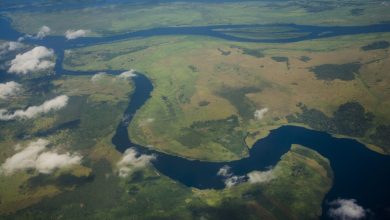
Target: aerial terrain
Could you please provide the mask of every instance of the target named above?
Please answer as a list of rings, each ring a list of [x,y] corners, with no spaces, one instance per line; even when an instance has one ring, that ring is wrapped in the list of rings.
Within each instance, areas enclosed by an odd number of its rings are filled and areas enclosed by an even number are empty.
[[[390,0],[362,0],[199,0],[64,0],[5,0],[0,2],[0,219],[209,219],[300,219],[390,219]]]

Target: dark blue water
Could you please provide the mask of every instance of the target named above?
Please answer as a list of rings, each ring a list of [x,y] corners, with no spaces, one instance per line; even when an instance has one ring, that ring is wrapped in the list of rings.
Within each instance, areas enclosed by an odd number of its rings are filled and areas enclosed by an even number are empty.
[[[334,172],[334,182],[330,192],[326,195],[323,205],[323,219],[327,219],[328,202],[338,198],[356,199],[359,205],[371,210],[370,217],[377,219],[388,219],[390,215],[389,211],[390,201],[390,157],[372,151],[362,144],[352,139],[336,138],[326,133],[295,126],[283,126],[274,130],[266,137],[257,141],[251,149],[248,158],[230,162],[209,162],[187,159],[158,152],[132,143],[128,136],[127,123],[122,123],[118,127],[115,135],[112,140],[117,149],[122,152],[130,146],[135,146],[140,153],[153,154],[157,155],[157,160],[152,162],[157,170],[167,176],[188,186],[203,189],[213,188],[220,189],[225,187],[223,178],[217,175],[218,170],[226,165],[230,166],[232,172],[236,175],[244,175],[255,170],[265,170],[270,166],[274,166],[286,152],[290,149],[292,144],[300,144],[315,150],[328,159]],[[125,113],[133,115],[149,97],[153,87],[149,80],[143,74],[133,79],[137,88]]]
[[[271,43],[285,43],[324,38],[346,35],[350,35],[370,33],[390,32],[390,23],[380,24],[364,26],[314,26],[308,25],[286,24],[259,25],[255,24],[235,25],[222,25],[202,26],[180,27],[165,27],[149,29],[110,36],[98,37],[85,37],[72,40],[68,40],[63,36],[49,36],[41,40],[37,39],[26,38],[25,42],[28,43],[43,45],[55,49],[55,51],[62,51],[66,48],[67,49],[93,45],[135,38],[145,38],[154,36],[175,35],[193,35],[206,36],[218,38],[231,41],[246,42]],[[232,36],[223,32],[224,29],[231,29],[270,28],[275,28],[273,27],[288,28],[291,33],[307,33],[303,36],[286,38],[269,38],[255,39]],[[0,16],[0,39],[9,40],[15,40],[25,35],[18,32],[11,27],[9,19]],[[290,33],[287,31],[283,33]]]
[[[235,175],[244,175],[253,170],[262,170],[274,165],[279,161],[281,156],[289,150],[292,144],[301,144],[317,151],[330,160],[335,177],[333,187],[327,195],[323,204],[323,219],[328,218],[326,214],[327,208],[327,202],[337,198],[356,199],[359,204],[371,210],[375,219],[383,219],[390,218],[390,157],[378,154],[370,150],[356,140],[335,138],[326,133],[293,126],[286,126],[273,130],[267,137],[257,141],[249,153],[249,157],[236,161],[219,163],[191,160],[158,152],[132,143],[128,135],[127,128],[137,110],[145,103],[150,96],[153,86],[149,79],[141,73],[133,79],[136,87],[128,107],[125,112],[126,120],[120,123],[112,140],[118,151],[123,152],[130,146],[134,146],[142,153],[155,153],[158,159],[152,162],[155,168],[165,175],[185,185],[202,189],[209,188],[220,189],[224,188],[223,178],[216,175],[219,169],[228,164]],[[268,27],[264,25],[230,25],[199,27],[177,27],[159,28],[107,37],[82,38],[68,42],[64,37],[56,36],[47,37],[41,40],[27,39],[27,43],[42,45],[54,49],[57,57],[55,70],[57,74],[84,75],[97,73],[97,71],[92,72],[70,71],[62,69],[63,54],[65,49],[80,47],[139,37],[146,37],[164,35],[198,35],[215,37],[227,40],[250,42],[266,42],[281,43],[351,34],[386,32],[390,32],[390,24],[385,24],[356,27],[322,27],[295,25],[289,24],[284,27],[293,27],[297,31],[310,33],[302,37],[279,39],[266,39],[258,40],[235,37],[216,31],[216,29],[235,28]],[[0,19],[0,39],[15,40],[24,35],[13,30],[6,19]],[[118,74],[124,70],[105,70],[111,74]],[[276,25],[267,25],[271,28]]]

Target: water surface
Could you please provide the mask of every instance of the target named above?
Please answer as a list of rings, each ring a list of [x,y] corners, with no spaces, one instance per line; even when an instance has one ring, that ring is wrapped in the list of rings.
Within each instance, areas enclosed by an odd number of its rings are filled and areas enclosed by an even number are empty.
[[[293,126],[284,126],[274,130],[266,137],[257,141],[249,153],[249,157],[231,162],[219,163],[191,160],[167,154],[161,153],[133,143],[128,135],[127,128],[137,110],[147,101],[153,89],[153,85],[145,75],[139,74],[133,79],[136,87],[128,107],[124,114],[127,119],[119,124],[112,141],[118,151],[123,152],[130,146],[134,146],[142,153],[155,153],[158,159],[152,162],[156,169],[165,175],[187,186],[203,189],[209,188],[220,189],[224,188],[223,178],[217,175],[218,170],[223,166],[227,165],[231,167],[232,172],[237,175],[244,175],[254,170],[265,170],[268,166],[273,166],[279,161],[281,156],[289,150],[292,144],[300,144],[317,151],[329,160],[334,173],[334,184],[324,201],[322,218],[326,219],[327,202],[339,198],[356,199],[359,204],[375,213],[376,219],[383,219],[390,218],[389,210],[390,200],[390,157],[375,153],[353,139],[335,138],[326,133]],[[283,43],[337,36],[367,33],[390,32],[390,24],[382,24],[366,26],[344,27],[331,27],[285,24],[281,25],[223,25],[199,27],[173,27],[157,28],[106,37],[89,37],[68,41],[62,36],[50,36],[40,40],[36,39],[26,38],[25,43],[41,45],[54,49],[57,56],[55,70],[56,74],[81,75],[90,75],[100,71],[90,71],[86,72],[63,70],[62,65],[65,49],[76,48],[129,39],[168,35],[196,35],[213,37],[232,41],[249,42]],[[231,36],[217,30],[220,29],[252,28],[281,27],[292,28],[296,31],[308,34],[302,36],[279,39],[250,39]],[[9,40],[15,40],[25,35],[14,30],[10,25],[10,20],[4,18],[0,20],[0,39]],[[125,70],[99,70],[112,74],[119,74]],[[0,82],[6,80],[0,76]]]

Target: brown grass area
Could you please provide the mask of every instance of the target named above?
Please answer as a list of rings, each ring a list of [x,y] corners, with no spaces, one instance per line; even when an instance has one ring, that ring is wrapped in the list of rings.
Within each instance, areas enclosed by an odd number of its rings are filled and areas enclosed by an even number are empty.
[[[196,90],[189,103],[181,106],[184,115],[183,119],[189,124],[195,121],[218,119],[237,113],[233,106],[224,99],[215,95],[214,91],[222,86],[229,86],[235,88],[257,86],[262,87],[262,91],[246,95],[258,108],[267,107],[269,111],[261,121],[251,120],[255,127],[262,130],[278,122],[284,124],[283,119],[286,115],[293,114],[300,111],[296,105],[301,102],[310,107],[318,109],[330,115],[342,104],[352,100],[359,102],[368,110],[390,121],[388,110],[389,101],[388,75],[385,71],[390,64],[386,51],[365,52],[360,49],[360,45],[327,51],[289,50],[282,47],[275,49],[265,47],[265,58],[259,58],[242,54],[240,49],[215,45],[226,51],[231,51],[231,55],[223,56],[216,47],[201,48],[182,55],[181,59],[195,66],[199,71],[196,83]],[[355,80],[349,81],[336,80],[330,81],[318,80],[309,68],[324,64],[341,64],[358,62],[364,64],[359,75]],[[289,58],[289,66],[284,62],[277,62],[271,59],[271,56],[283,56]],[[211,103],[205,107],[199,107],[198,103],[205,100]],[[300,61],[301,56],[308,56],[312,59],[307,62]],[[175,64],[164,59],[164,63],[171,65]],[[379,58],[383,59],[369,64],[365,64]],[[384,81],[377,82],[375,78],[380,78]],[[374,69],[376,77],[371,77]],[[287,44],[286,48],[292,47]],[[243,124],[244,127],[249,125]]]
[[[375,41],[389,39],[389,34],[370,34],[364,35],[347,36],[283,44],[240,43],[199,37],[162,37],[163,44],[158,44],[158,38],[153,38],[154,45],[145,50],[117,57],[110,61],[98,63],[98,66],[109,64],[118,68],[136,68],[150,77],[153,81],[155,87],[151,98],[136,115],[130,134],[137,129],[138,135],[132,135],[134,139],[154,146],[158,149],[188,157],[196,158],[200,155],[209,153],[214,150],[210,147],[201,146],[197,149],[189,149],[176,141],[177,136],[183,128],[190,126],[193,122],[222,119],[232,115],[237,115],[239,111],[231,102],[216,93],[225,87],[236,88],[257,87],[262,91],[246,94],[256,109],[268,108],[269,110],[261,120],[255,120],[241,121],[240,128],[251,133],[259,132],[254,137],[248,137],[247,143],[252,143],[258,138],[263,137],[272,129],[288,123],[284,118],[288,115],[297,113],[301,110],[296,105],[301,102],[310,108],[317,109],[330,116],[340,105],[350,101],[356,101],[363,105],[366,110],[373,112],[379,121],[388,123],[390,119],[390,94],[388,69],[390,68],[389,50],[362,51],[361,47]],[[318,80],[310,68],[325,64],[343,64],[356,62],[363,64],[355,80],[348,81],[336,80],[329,81]],[[194,90],[189,97],[189,102],[183,103],[178,102],[181,87],[187,88],[192,86]],[[256,57],[244,54],[241,48],[260,49],[265,57]],[[176,114],[172,115],[168,114],[161,96],[166,96],[171,101]],[[289,62],[277,62],[270,57],[287,57]],[[154,123],[141,123],[148,118],[154,118]],[[306,63],[300,59],[303,55],[311,58]],[[201,101],[208,101],[208,106],[198,106]],[[230,51],[230,55],[223,55],[219,49],[226,51]],[[228,159],[214,154],[216,160]],[[88,69],[95,65],[92,61],[87,64]],[[197,71],[191,71],[190,66],[194,66]],[[143,40],[137,40],[136,44],[142,44]],[[99,47],[94,47],[92,51],[99,51]],[[134,59],[134,63],[128,62],[130,58]],[[156,129],[156,123],[161,129]]]
[[[11,213],[15,211],[15,210],[19,210],[30,206],[37,203],[46,197],[52,197],[60,193],[60,191],[57,187],[49,185],[50,186],[41,187],[37,189],[37,190],[33,192],[29,192],[27,196],[18,197],[13,200],[7,201],[2,201],[2,205],[0,205],[0,213],[5,214]]]

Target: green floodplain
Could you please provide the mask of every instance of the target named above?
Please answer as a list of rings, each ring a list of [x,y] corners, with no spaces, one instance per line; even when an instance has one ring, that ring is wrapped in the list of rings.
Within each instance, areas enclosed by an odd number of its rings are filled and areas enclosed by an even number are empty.
[[[372,150],[384,154],[390,154],[390,122],[389,57],[390,33],[374,33],[279,44],[233,42],[209,37],[193,36],[163,36],[125,40],[65,51],[63,69],[91,71],[122,69],[135,69],[150,78],[154,87],[151,97],[137,113],[128,127],[128,133],[134,142],[162,152],[187,158],[211,161],[232,161],[248,156],[248,150],[256,140],[266,136],[271,130],[284,125],[296,125],[327,132],[337,136],[357,139]],[[321,205],[333,182],[333,172],[328,160],[306,146],[294,145],[271,170],[265,181],[258,183],[247,182],[220,190],[203,190],[187,187],[161,174],[150,163],[144,166],[130,165],[127,176],[120,176],[119,162],[124,157],[114,149],[111,139],[129,102],[134,86],[131,80],[105,74],[90,76],[57,75],[50,69],[17,76],[16,80],[23,87],[17,96],[0,100],[0,109],[17,110],[40,104],[62,94],[70,98],[64,108],[39,115],[31,119],[0,121],[0,160],[2,164],[16,152],[38,138],[46,138],[50,143],[49,148],[62,152],[76,152],[83,157],[82,163],[47,173],[29,169],[0,177],[0,218],[13,219],[318,219],[322,212]],[[199,26],[221,24],[252,24],[289,23],[319,25],[360,25],[381,23],[390,21],[389,8],[378,1],[342,1],[251,1],[216,3],[198,2],[167,2],[158,4],[120,5],[34,12],[18,11],[1,13],[11,19],[14,28],[24,33],[35,34],[43,24],[50,27],[50,35],[62,35],[67,29],[89,29],[91,36],[111,35],[137,30],[169,26]],[[280,30],[259,30],[222,30],[229,35],[253,38],[270,37],[281,38],[293,36]],[[17,54],[31,50],[35,45],[26,44],[20,49],[0,57],[3,69]]]
[[[39,12],[19,12],[5,13],[12,18],[16,28],[25,33],[34,34],[44,24],[50,27],[53,35],[60,35],[69,29],[91,29],[95,35],[105,35],[164,26],[196,26],[222,24],[263,24],[286,23],[323,25],[337,25],[374,24],[390,20],[390,16],[387,12],[388,8],[384,6],[382,1],[347,0],[342,2],[334,0],[318,1],[301,0],[297,1],[268,1],[264,0],[256,1],[198,1],[188,1],[162,1],[158,5],[150,1],[124,4],[115,4],[99,7],[92,6],[80,9],[58,10]]]
[[[373,149],[384,153],[388,152],[389,143],[387,137],[382,130],[388,126],[388,93],[383,91],[387,78],[386,71],[377,69],[378,65],[387,65],[388,53],[386,49],[364,50],[363,47],[388,38],[387,34],[350,36],[277,45],[271,44],[239,43],[200,37],[158,37],[120,42],[108,45],[102,45],[73,50],[65,58],[64,67],[74,70],[90,70],[109,69],[113,66],[123,69],[135,68],[151,77],[155,87],[151,99],[142,107],[129,127],[129,134],[140,144],[153,146],[162,151],[197,159],[212,160],[231,160],[241,158],[247,154],[247,147],[260,137],[266,135],[270,129],[287,124],[299,124],[332,133],[356,138],[371,145]],[[254,111],[263,109],[268,110],[261,119],[255,117]],[[376,69],[375,80],[371,74],[372,69]],[[309,61],[302,61],[302,57],[310,57]],[[217,138],[208,131],[219,134]],[[138,51],[134,48],[145,48]]]

